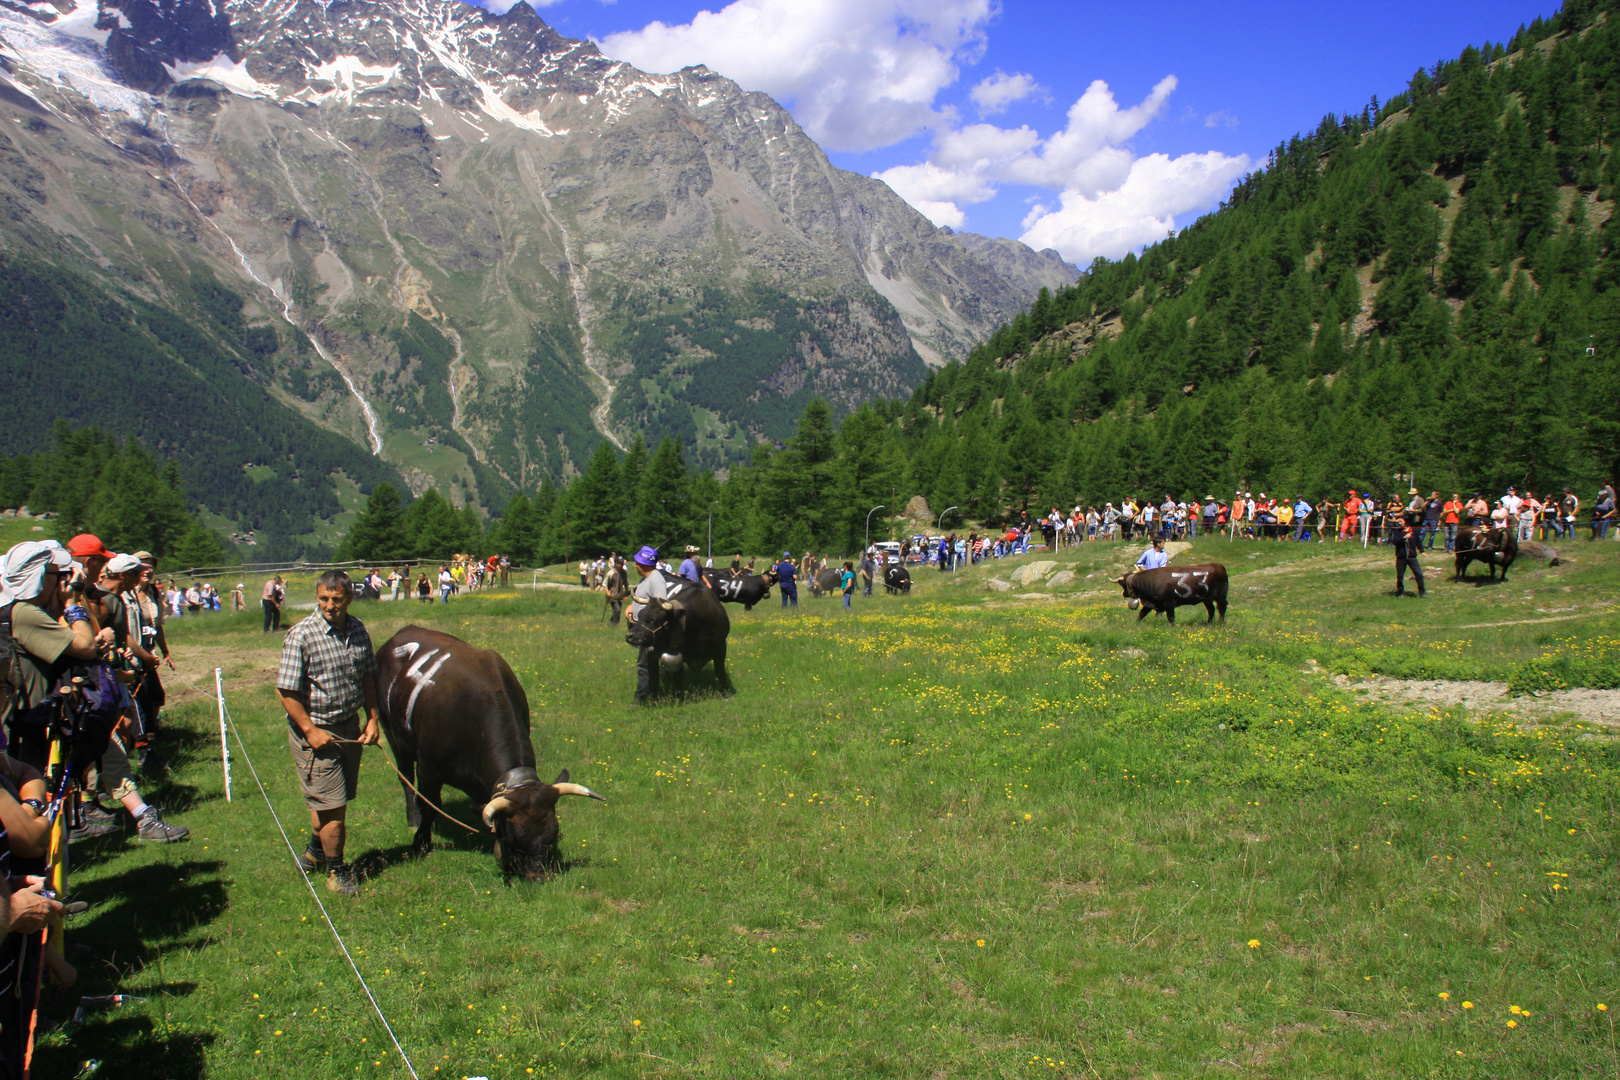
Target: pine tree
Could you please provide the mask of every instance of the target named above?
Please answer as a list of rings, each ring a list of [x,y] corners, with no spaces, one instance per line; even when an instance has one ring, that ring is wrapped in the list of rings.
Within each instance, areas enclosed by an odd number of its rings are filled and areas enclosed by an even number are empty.
[[[339,559],[380,563],[402,560],[411,557],[411,544],[399,493],[392,485],[385,481],[375,486],[363,509],[338,549]]]
[[[633,529],[636,543],[656,546],[663,554],[692,542],[694,534],[690,493],[690,477],[680,445],[672,438],[665,438],[656,448],[642,478]]]
[[[413,502],[404,514],[404,525],[412,556],[428,560],[448,560],[451,555],[465,551],[464,520],[436,488],[430,488]]]
[[[566,519],[566,541],[573,558],[594,557],[627,548],[632,542],[625,536],[626,510],[619,459],[612,444],[603,440],[593,453],[583,474],[570,485]],[[650,539],[634,543],[651,543]]]

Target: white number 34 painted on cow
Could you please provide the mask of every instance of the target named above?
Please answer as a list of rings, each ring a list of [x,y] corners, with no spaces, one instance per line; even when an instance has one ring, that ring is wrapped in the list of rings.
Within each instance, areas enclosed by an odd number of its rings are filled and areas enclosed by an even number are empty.
[[[1184,597],[1193,596],[1195,592],[1201,591],[1205,588],[1210,571],[1173,571],[1171,576],[1175,583],[1175,590],[1178,595]],[[1189,579],[1194,579],[1194,583],[1189,583]]]

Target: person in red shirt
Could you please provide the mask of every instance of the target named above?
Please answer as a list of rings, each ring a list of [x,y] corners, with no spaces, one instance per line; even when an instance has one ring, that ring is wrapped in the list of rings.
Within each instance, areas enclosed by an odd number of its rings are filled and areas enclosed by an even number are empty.
[[[1446,536],[1445,547],[1446,552],[1453,552],[1455,547],[1455,539],[1464,505],[1460,499],[1459,493],[1453,493],[1448,501],[1444,504],[1442,520]]]
[[[1339,536],[1340,540],[1346,539],[1356,527],[1361,506],[1361,501],[1354,489],[1350,489],[1343,505],[1343,513],[1341,517]]]

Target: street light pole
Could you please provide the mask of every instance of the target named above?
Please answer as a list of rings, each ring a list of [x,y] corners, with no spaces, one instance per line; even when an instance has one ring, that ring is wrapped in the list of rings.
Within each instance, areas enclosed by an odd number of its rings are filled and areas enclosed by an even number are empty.
[[[718,504],[718,500],[714,500],[708,509],[708,559],[712,564],[712,512],[714,507]]]
[[[880,504],[871,509],[866,516],[865,533],[866,543],[863,551],[870,549],[870,517],[877,509],[886,509],[886,504]]]

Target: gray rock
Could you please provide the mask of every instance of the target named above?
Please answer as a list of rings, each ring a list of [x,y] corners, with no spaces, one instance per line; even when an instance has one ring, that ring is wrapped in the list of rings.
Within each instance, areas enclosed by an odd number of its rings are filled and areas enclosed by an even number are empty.
[[[1067,585],[1074,581],[1076,577],[1075,572],[1068,570],[1062,570],[1051,576],[1046,582],[1047,586],[1052,588]]]
[[[1004,593],[1013,589],[1014,585],[1007,581],[993,577],[986,582],[986,588],[991,591]]]
[[[1027,585],[1043,578],[1057,566],[1056,561],[1046,560],[1038,560],[1019,567],[1009,575],[1013,581],[1020,585]]]

